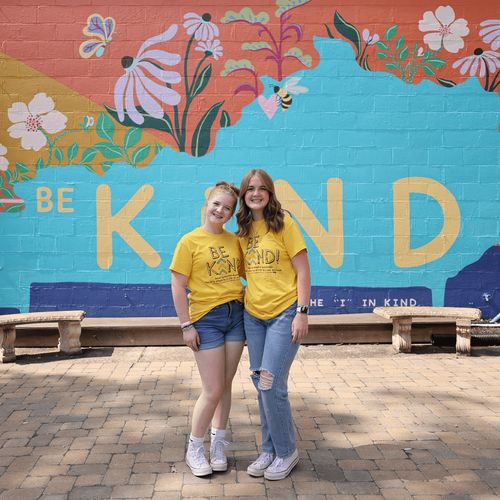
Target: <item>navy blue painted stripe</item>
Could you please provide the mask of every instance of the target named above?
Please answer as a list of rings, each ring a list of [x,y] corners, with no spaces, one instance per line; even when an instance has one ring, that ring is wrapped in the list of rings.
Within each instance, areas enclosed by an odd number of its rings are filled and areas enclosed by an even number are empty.
[[[118,284],[102,283],[59,282],[55,283],[32,283],[30,293],[30,312],[75,309],[84,309],[89,317],[156,317],[175,316],[170,285],[146,284]],[[312,286],[311,314],[328,314],[369,313],[377,306],[424,305],[432,305],[432,295],[430,289],[423,287],[391,288]]]
[[[0,307],[0,315],[15,314],[19,313],[20,311],[19,309],[15,308],[8,308]]]

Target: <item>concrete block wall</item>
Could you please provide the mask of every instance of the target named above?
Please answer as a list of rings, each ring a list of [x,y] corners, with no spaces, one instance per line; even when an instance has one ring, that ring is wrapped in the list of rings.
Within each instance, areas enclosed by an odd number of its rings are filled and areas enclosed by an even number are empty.
[[[206,188],[223,178],[237,183],[249,168],[264,168],[274,177],[281,202],[293,213],[306,235],[312,269],[314,314],[369,312],[377,305],[453,305],[481,307],[485,316],[492,317],[500,311],[500,174],[499,160],[500,24],[492,1],[446,3],[382,0],[375,5],[351,0],[292,0],[203,3],[138,1],[2,1],[0,10],[0,312],[85,308],[93,316],[172,316],[168,266],[178,237],[199,224]]]

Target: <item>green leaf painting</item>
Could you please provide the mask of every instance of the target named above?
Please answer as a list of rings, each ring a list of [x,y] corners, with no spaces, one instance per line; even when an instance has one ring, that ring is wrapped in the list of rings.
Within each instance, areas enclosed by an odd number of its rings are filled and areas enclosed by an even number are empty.
[[[88,163],[92,161],[95,157],[97,153],[98,152],[94,149],[92,148],[88,148],[82,153],[81,162],[82,163]]]
[[[225,63],[225,67],[221,72],[221,76],[227,76],[235,71],[244,70],[251,70],[255,71],[255,67],[253,65],[249,60],[245,59],[238,60],[228,59]]]
[[[11,184],[28,180],[31,178],[28,166],[23,163],[16,162],[14,170],[5,170],[4,174],[8,182]],[[3,178],[4,177],[0,176],[0,187],[3,183]]]
[[[424,73],[429,76],[434,76],[435,74],[435,73],[434,69],[430,66],[425,65],[423,68]]]
[[[398,27],[397,25],[393,25],[387,29],[384,35],[386,41],[390,41],[393,39],[397,32]]]
[[[451,80],[438,77],[436,77],[437,82],[441,85],[445,87],[450,88],[456,86],[456,82],[455,82]]]
[[[112,162],[103,162],[101,165],[101,167],[104,173],[107,173],[105,172],[109,171],[113,164]]]
[[[106,159],[114,159],[122,157],[122,152],[119,146],[112,143],[106,142],[102,142],[94,145],[93,147],[99,151]]]
[[[146,159],[149,154],[151,147],[150,145],[146,145],[138,148],[133,152],[132,157],[132,162],[134,166]]]
[[[68,162],[71,163],[78,153],[78,149],[79,149],[78,143],[75,142],[69,147],[67,152]]]
[[[221,19],[221,23],[225,24],[237,21],[243,21],[252,24],[262,23],[263,25],[269,21],[269,15],[264,11],[255,14],[250,7],[245,7],[238,12],[232,11],[227,11]]]
[[[108,115],[104,113],[100,113],[96,126],[96,131],[98,135],[102,138],[112,142],[115,131],[115,125]]]
[[[332,39],[334,39],[335,38],[332,33],[328,25],[325,23],[324,25],[327,31],[328,37]]]
[[[9,189],[4,187],[5,188],[0,188],[0,194],[2,198],[7,198],[11,199],[15,197],[14,196],[13,192]]]
[[[138,143],[141,138],[142,134],[142,130],[139,128],[134,127],[129,130],[126,135],[124,139],[124,146],[127,150],[128,149],[134,146]]]
[[[16,213],[22,210],[24,206],[23,202],[18,204],[13,204],[8,206],[4,211],[10,213]]]
[[[427,63],[438,69],[443,67],[446,65],[446,61],[442,59],[438,58],[432,58],[427,60]]]
[[[256,51],[264,49],[268,49],[271,50],[271,46],[268,42],[264,41],[261,41],[257,42],[246,42],[242,44],[242,48],[243,50]]]
[[[61,165],[64,155],[62,150],[58,147],[56,147],[54,151],[54,154],[59,165]]]
[[[300,61],[303,65],[307,67],[311,67],[312,65],[312,59],[311,55],[303,54],[301,49],[297,47],[291,47],[285,54],[285,56],[294,57]]]
[[[113,119],[125,126],[139,128],[144,129],[149,128],[157,130],[163,131],[173,136],[174,131],[171,120],[168,115],[164,114],[163,118],[155,118],[147,114],[141,107],[137,107],[138,112],[144,117],[144,121],[142,124],[138,124],[131,120],[125,112],[125,117],[123,122],[120,122],[116,110],[112,108],[105,105],[105,107]]]
[[[275,0],[277,6],[279,7],[275,13],[276,16],[278,17],[282,15],[286,12],[292,9],[309,2],[311,0]]]
[[[210,145],[210,139],[211,129],[220,108],[224,104],[224,100],[213,105],[204,115],[198,124],[194,132],[191,145],[192,155],[198,157],[205,155]]]
[[[338,11],[335,11],[334,18],[334,25],[338,32],[353,43],[355,47],[357,52],[356,57],[358,57],[361,51],[361,46],[360,35],[356,27],[348,22],[342,17]]]
[[[227,111],[223,110],[222,109],[220,120],[220,127],[223,128],[227,128],[227,127],[231,126],[230,116]]]
[[[210,79],[212,72],[212,66],[213,65],[209,64],[202,70],[195,81],[193,85],[192,92],[192,97],[194,97],[202,92],[207,85]]]

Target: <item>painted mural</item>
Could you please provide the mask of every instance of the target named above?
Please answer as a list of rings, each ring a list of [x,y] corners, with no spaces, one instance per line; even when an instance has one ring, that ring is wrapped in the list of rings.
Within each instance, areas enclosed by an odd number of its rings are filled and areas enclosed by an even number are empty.
[[[89,5],[1,2],[0,18],[0,312],[85,308],[91,316],[173,316],[168,267],[178,237],[199,224],[205,189],[222,178],[238,183],[248,168],[265,168],[277,181],[278,194],[304,230],[308,242],[313,278],[312,311],[316,314],[369,312],[377,305],[475,305],[489,318],[500,312],[499,244],[500,240],[500,19],[491,1],[449,3],[383,1],[385,7],[352,1],[306,0],[204,4],[177,2],[166,6],[98,0]]]

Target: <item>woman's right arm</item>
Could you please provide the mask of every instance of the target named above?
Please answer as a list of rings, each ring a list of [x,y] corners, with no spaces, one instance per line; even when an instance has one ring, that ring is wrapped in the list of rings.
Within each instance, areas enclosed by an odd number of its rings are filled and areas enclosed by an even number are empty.
[[[188,277],[175,271],[172,271],[172,281],[171,285],[172,291],[172,295],[176,312],[180,322],[182,324],[186,323],[190,321],[189,312],[189,307],[186,292]],[[183,337],[184,343],[194,351],[199,351],[199,336],[194,326],[193,326],[183,331]]]

